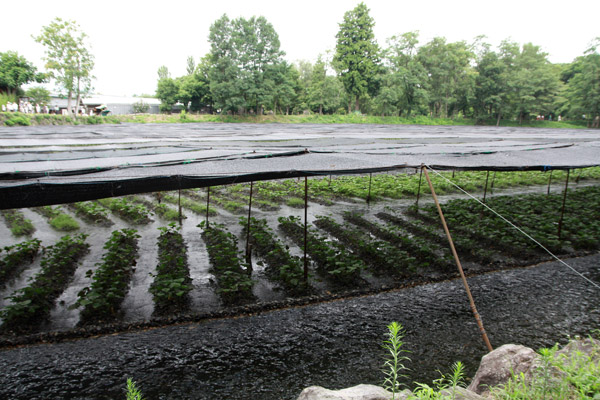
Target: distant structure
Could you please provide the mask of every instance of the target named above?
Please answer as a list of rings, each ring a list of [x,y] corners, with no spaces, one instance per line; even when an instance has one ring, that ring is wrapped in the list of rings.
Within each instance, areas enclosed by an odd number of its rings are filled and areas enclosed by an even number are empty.
[[[160,100],[155,98],[136,97],[124,96],[92,95],[82,99],[82,103],[80,107],[85,114],[90,115],[90,111],[95,111],[97,107],[106,106],[105,108],[109,110],[111,115],[134,114],[134,104],[142,102],[149,107],[145,113],[155,114],[159,113]],[[64,97],[56,95],[51,95],[50,103],[48,106],[51,112],[62,114],[63,110],[67,110],[67,106],[68,100]],[[74,110],[76,107],[76,99],[71,103]]]

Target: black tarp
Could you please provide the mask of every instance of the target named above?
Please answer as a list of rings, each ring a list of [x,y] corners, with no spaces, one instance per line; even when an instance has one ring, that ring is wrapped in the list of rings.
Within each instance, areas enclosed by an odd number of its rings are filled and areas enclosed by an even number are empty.
[[[416,168],[424,164],[440,170],[544,170],[581,168],[600,165],[600,131],[582,130],[448,126],[270,124],[233,124],[189,123],[185,124],[141,124],[0,128],[0,209],[15,208],[64,203],[130,194],[302,176],[353,174]]]

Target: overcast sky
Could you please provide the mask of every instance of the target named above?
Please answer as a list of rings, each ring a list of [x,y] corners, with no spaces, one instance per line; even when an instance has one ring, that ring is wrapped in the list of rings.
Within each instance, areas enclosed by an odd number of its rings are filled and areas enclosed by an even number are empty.
[[[28,0],[24,2],[2,0],[0,7],[0,51],[16,51],[43,70],[43,48],[30,37],[37,34],[56,17],[75,20],[90,38],[91,52],[95,57],[94,80],[93,85],[97,93],[109,95],[130,95],[155,92],[158,70],[161,65],[166,65],[174,78],[185,74],[186,58],[191,55],[197,60],[209,51],[208,36],[210,25],[225,13],[231,18],[265,16],[279,34],[282,48],[288,61],[306,60],[314,62],[319,54],[335,49],[335,37],[345,12],[354,8],[360,0],[224,0],[218,1],[189,0],[167,1],[109,0],[80,2],[56,0],[52,1]],[[600,36],[600,0],[547,1],[511,0],[498,1],[474,0],[364,0],[375,22],[375,35],[379,44],[385,47],[387,37],[415,30],[420,31],[420,45],[437,36],[444,36],[449,41],[472,41],[476,35],[486,35],[493,46],[508,38],[521,44],[528,42],[541,46],[553,63],[570,62],[585,51],[593,38]]]

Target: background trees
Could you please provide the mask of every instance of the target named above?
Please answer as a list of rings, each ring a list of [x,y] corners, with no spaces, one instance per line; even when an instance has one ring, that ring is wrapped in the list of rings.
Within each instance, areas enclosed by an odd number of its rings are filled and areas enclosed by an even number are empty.
[[[333,61],[333,66],[338,73],[350,100],[354,102],[354,111],[360,111],[360,99],[377,94],[380,82],[378,77],[381,72],[379,48],[375,40],[373,31],[374,21],[368,14],[369,10],[364,3],[360,3],[352,10],[345,13],[343,21],[340,25],[340,30],[336,36],[337,40],[336,50]],[[352,104],[348,103],[348,111],[350,112]]]
[[[86,43],[87,35],[80,31],[80,27],[73,21],[65,21],[60,18],[55,18],[48,26],[44,26],[41,33],[34,39],[45,47],[46,51],[45,61],[50,76],[55,79],[60,89],[64,89],[67,93],[68,99],[68,112],[72,112],[72,98],[75,93],[77,99],[77,106],[79,106],[81,96],[91,90],[91,72],[94,66],[94,57],[90,52]]]
[[[12,97],[16,96],[23,85],[32,82],[42,83],[46,76],[42,73],[38,73],[36,67],[22,56],[19,56],[17,52],[8,51],[6,52],[0,52],[0,92],[3,92]]]

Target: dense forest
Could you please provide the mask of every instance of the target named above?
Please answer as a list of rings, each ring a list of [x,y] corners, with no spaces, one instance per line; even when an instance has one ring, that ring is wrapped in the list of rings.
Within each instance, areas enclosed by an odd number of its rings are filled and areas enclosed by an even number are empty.
[[[354,9],[347,12],[339,26],[335,51],[331,54],[320,55],[314,63],[303,61],[292,64],[285,60],[276,30],[264,17],[230,19],[226,14],[211,25],[208,38],[212,50],[196,63],[192,56],[187,59],[187,75],[173,78],[165,66],[159,69],[156,96],[162,100],[162,109],[169,112],[176,103],[184,104],[189,111],[237,114],[297,114],[301,113],[338,114],[357,112],[373,115],[408,117],[418,115],[437,117],[468,117],[483,123],[495,123],[501,119],[524,120],[542,118],[555,120],[561,118],[593,120],[600,112],[600,55],[597,50],[600,38],[596,38],[585,53],[569,64],[553,64],[548,61],[548,55],[533,43],[519,44],[506,39],[495,49],[481,36],[472,41],[449,42],[442,36],[421,45],[418,32],[408,32],[389,38],[384,46],[377,45],[373,33],[374,21],[365,5],[361,3]]]

